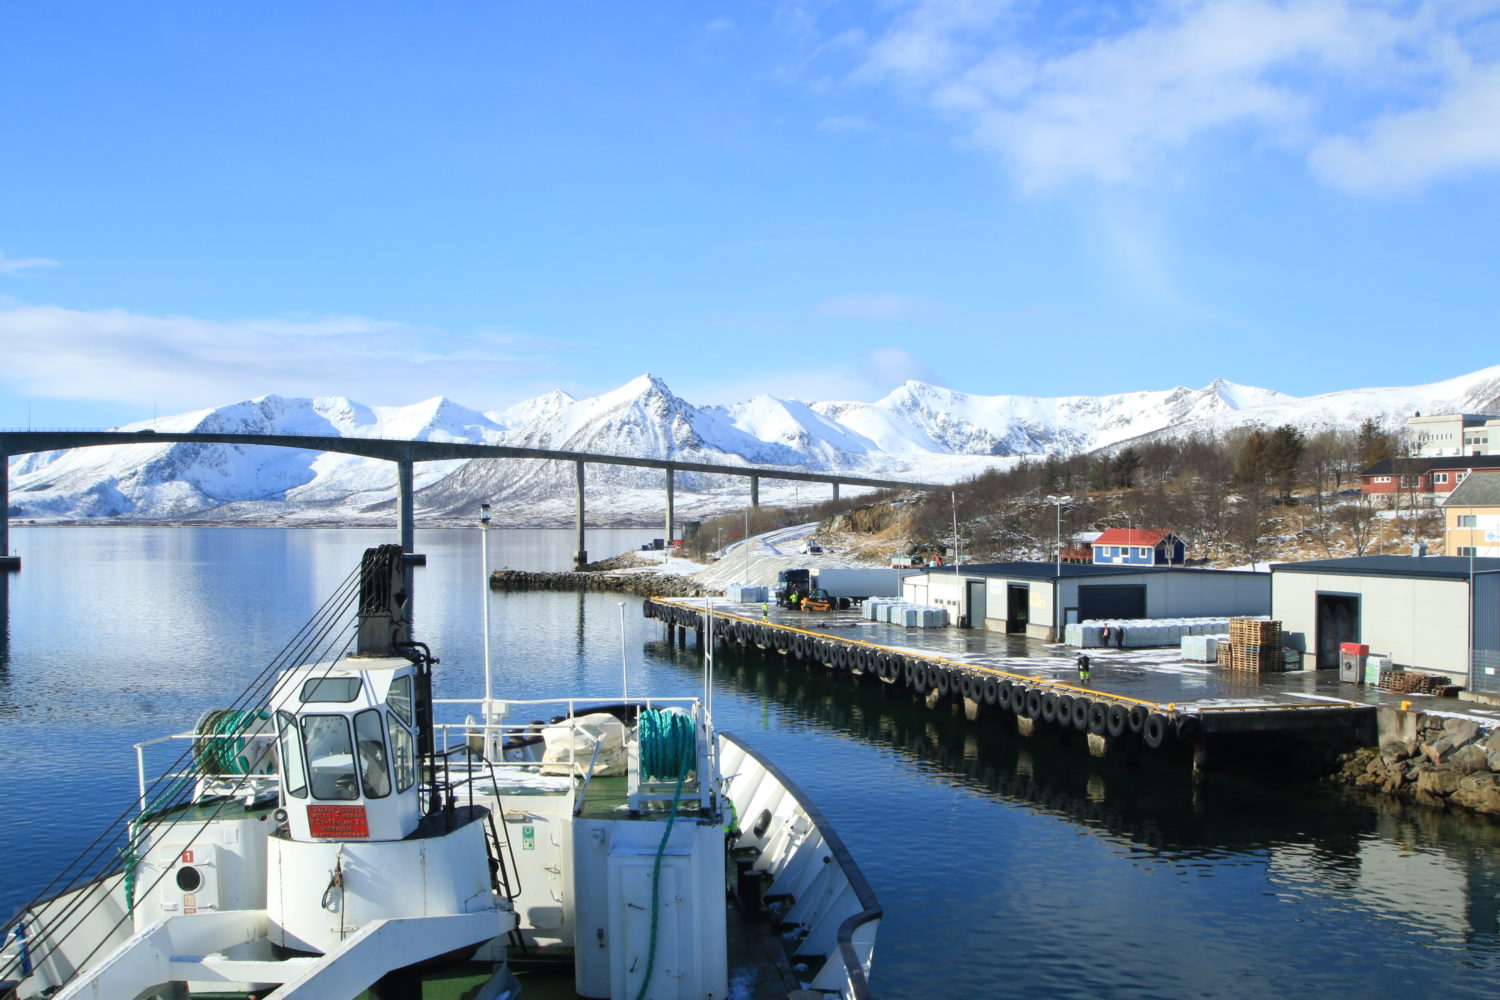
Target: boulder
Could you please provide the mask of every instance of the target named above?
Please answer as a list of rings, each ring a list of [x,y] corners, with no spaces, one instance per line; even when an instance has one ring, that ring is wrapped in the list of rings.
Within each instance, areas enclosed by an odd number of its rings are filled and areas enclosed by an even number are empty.
[[[1500,751],[1500,727],[1489,732],[1481,741],[1481,745],[1487,750],[1496,751]]]
[[[1460,780],[1458,787],[1450,797],[1452,803],[1481,813],[1492,814],[1500,814],[1500,775],[1486,772],[1466,776]]]
[[[1456,748],[1452,740],[1445,737],[1434,742],[1423,745],[1422,754],[1434,764],[1444,763],[1452,754]]]
[[[1444,720],[1443,727],[1444,735],[1454,743],[1455,747],[1461,747],[1473,742],[1478,738],[1480,732],[1478,723],[1469,719],[1449,718]]]
[[[1412,755],[1407,744],[1401,741],[1390,741],[1380,746],[1380,757],[1388,764],[1393,764],[1407,759]]]
[[[1471,743],[1459,749],[1450,757],[1448,764],[1466,775],[1478,772],[1491,770],[1486,751],[1476,744]]]
[[[1445,797],[1457,790],[1464,775],[1450,767],[1440,767],[1431,769],[1420,774],[1416,782],[1416,787],[1419,797],[1424,793]]]

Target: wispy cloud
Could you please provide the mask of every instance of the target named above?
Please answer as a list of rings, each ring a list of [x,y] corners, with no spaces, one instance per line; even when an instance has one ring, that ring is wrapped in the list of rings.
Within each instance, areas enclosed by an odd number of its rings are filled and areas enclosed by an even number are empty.
[[[58,261],[46,258],[32,257],[13,259],[6,256],[3,251],[0,251],[0,274],[13,275],[27,269],[42,267],[57,267],[61,265]]]
[[[814,306],[814,313],[825,316],[865,320],[890,321],[915,321],[932,318],[934,311],[929,305],[916,299],[895,294],[870,294],[841,296],[828,299]]]
[[[476,407],[504,406],[519,400],[541,383],[557,381],[559,369],[552,359],[565,345],[498,330],[464,334],[361,317],[217,321],[185,316],[155,316],[115,309],[94,311],[23,305],[0,309],[0,350],[7,359],[0,378],[28,396],[132,403],[155,402],[165,408],[194,409],[272,393],[296,396],[344,395],[367,402],[446,395]]]
[[[1487,21],[1500,9],[1495,0],[1388,2],[1384,0],[1158,0],[1113,10],[979,2],[975,0],[906,0],[882,29],[871,33],[847,79],[891,86],[953,121],[967,141],[996,155],[1024,191],[1035,193],[1078,182],[1121,184],[1150,180],[1185,149],[1209,136],[1243,132],[1240,137],[1307,155],[1317,176],[1351,192],[1418,186],[1462,171],[1500,168],[1500,64]]]

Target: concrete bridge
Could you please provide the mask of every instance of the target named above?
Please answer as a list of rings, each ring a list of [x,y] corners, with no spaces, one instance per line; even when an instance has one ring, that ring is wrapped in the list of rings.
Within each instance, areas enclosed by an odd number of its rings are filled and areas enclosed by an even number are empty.
[[[791,470],[786,468],[730,465],[481,444],[338,437],[255,434],[97,431],[0,431],[0,514],[8,512],[8,460],[15,455],[94,446],[176,443],[214,443],[279,447],[348,454],[393,462],[396,467],[398,529],[402,552],[411,553],[414,548],[413,468],[419,462],[459,459],[534,459],[570,462],[575,464],[576,500],[576,535],[575,566],[588,562],[585,540],[585,465],[592,463],[657,468],[665,471],[665,536],[670,542],[674,521],[674,478],[676,472],[697,472],[748,477],[751,506],[759,506],[759,485],[761,478],[831,484],[835,500],[841,485],[902,489],[931,489],[944,485]],[[0,516],[0,557],[9,557],[8,517]]]

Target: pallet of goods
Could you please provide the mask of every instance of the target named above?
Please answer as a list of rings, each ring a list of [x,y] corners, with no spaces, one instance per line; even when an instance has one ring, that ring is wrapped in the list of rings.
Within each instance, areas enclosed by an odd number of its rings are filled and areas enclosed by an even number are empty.
[[[1232,670],[1257,673],[1280,672],[1285,668],[1280,621],[1238,617],[1229,619],[1229,644],[1221,649],[1218,662]]]

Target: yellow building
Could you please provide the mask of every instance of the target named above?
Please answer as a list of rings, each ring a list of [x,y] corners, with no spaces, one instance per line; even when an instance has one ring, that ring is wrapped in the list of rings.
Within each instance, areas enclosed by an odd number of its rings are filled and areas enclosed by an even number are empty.
[[[1500,557],[1500,471],[1475,470],[1443,500],[1445,523],[1445,554],[1459,556]]]

